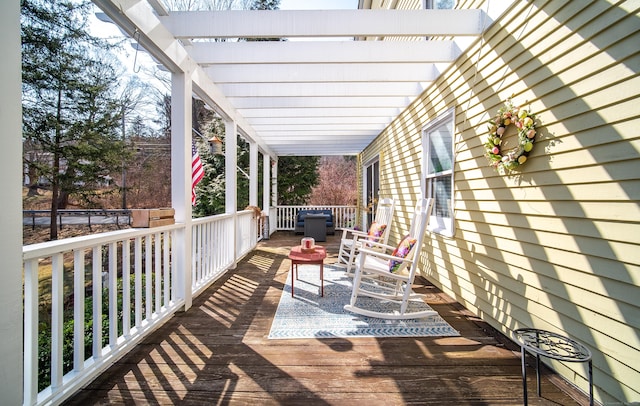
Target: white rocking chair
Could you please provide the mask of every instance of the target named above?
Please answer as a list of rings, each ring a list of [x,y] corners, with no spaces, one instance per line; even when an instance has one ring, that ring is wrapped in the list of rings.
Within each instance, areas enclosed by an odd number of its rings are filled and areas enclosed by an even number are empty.
[[[384,198],[379,200],[377,207],[375,216],[368,232],[344,228],[338,254],[337,264],[344,263],[346,266],[346,273],[350,274],[354,265],[357,252],[363,245],[372,242],[386,244],[390,233],[390,225],[392,220],[395,204],[394,198]]]
[[[414,311],[409,308],[410,300],[422,300],[420,295],[415,294],[411,288],[419,264],[419,254],[421,250],[428,221],[433,205],[433,199],[421,199],[416,206],[413,216],[409,233],[396,247],[374,243],[375,248],[361,247],[355,261],[356,265],[350,304],[344,306],[344,310],[371,317],[390,319],[413,319],[438,315],[434,310],[422,310]],[[357,303],[359,295],[377,299],[383,302],[394,302],[399,305],[399,309],[392,312],[383,312],[360,307]]]

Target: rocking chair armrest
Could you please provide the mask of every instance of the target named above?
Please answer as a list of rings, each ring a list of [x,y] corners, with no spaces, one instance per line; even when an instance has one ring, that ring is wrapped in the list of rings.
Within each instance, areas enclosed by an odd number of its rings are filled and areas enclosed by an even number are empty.
[[[350,228],[340,228],[343,232],[342,239],[353,239],[353,238],[357,239],[361,237],[365,237],[369,234],[363,231]],[[347,237],[349,233],[353,235],[351,237]]]
[[[383,240],[383,236],[374,236],[367,234],[366,234],[362,237],[367,238],[368,242],[379,245],[385,245],[380,241]]]
[[[373,256],[377,258],[402,262],[412,262],[412,258],[400,257],[398,257],[393,255],[378,251],[365,248],[361,248],[360,251],[362,253]]]
[[[356,230],[353,230],[351,233],[351,239],[355,242],[366,239],[366,238],[370,237],[368,234],[368,233]]]
[[[357,230],[353,229],[355,230],[350,230],[353,235],[358,235],[356,236],[364,237],[368,236],[368,233],[360,230]]]
[[[378,241],[370,240],[365,240],[367,241],[362,241],[362,248],[366,248],[374,252],[383,252],[388,251],[392,252],[396,247],[395,246],[391,246]]]

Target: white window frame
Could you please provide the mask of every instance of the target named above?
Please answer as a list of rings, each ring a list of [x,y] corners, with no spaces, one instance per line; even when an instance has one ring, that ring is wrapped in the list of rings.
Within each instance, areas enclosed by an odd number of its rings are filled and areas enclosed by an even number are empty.
[[[454,187],[455,145],[454,137],[455,133],[455,108],[451,108],[423,127],[422,132],[422,141],[423,151],[421,183],[422,193],[424,197],[436,197],[430,180],[450,176],[450,186],[451,194],[447,198],[448,216],[439,215],[437,208],[440,208],[437,199],[436,201],[429,222],[428,231],[440,234],[452,238],[455,232]],[[451,134],[451,168],[437,172],[430,167],[431,165],[430,136],[444,126],[448,126]]]
[[[422,5],[424,10],[425,9],[434,9],[435,3],[436,5],[437,0],[423,0]],[[455,9],[457,4],[457,0],[454,0],[451,9]]]
[[[379,155],[377,155],[362,165],[363,180],[362,195],[363,206],[366,208],[370,202],[369,197],[367,192],[371,192],[372,198],[379,199],[380,177],[380,164]],[[370,225],[370,219],[372,222],[372,216],[375,211],[374,209],[369,215],[365,214],[361,222],[364,226],[366,231]],[[377,177],[377,184],[371,178],[372,189],[368,191],[368,184],[369,180],[368,171],[371,167],[373,179]],[[377,175],[375,172],[377,169]]]

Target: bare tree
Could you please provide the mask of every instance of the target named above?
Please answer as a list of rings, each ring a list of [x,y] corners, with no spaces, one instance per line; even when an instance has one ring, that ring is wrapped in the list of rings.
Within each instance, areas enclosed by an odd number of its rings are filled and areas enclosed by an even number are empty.
[[[183,11],[210,10],[219,10],[242,9],[249,9],[252,3],[252,0],[163,0],[163,3],[166,8],[170,10]]]
[[[357,199],[356,162],[353,158],[338,156],[326,156],[321,158],[318,169],[319,177],[318,184],[312,190],[309,203],[316,205],[352,205]]]

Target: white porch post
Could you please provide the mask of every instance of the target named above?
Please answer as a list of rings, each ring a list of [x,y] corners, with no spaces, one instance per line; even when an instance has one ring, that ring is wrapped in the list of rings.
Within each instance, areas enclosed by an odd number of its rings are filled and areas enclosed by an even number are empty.
[[[271,178],[270,180],[271,172],[270,173],[271,166],[271,162],[269,154],[263,154],[263,197],[262,208],[264,212],[268,215],[270,208],[270,194]]]
[[[4,60],[1,68],[0,90],[2,97],[2,108],[0,108],[0,121],[3,127],[1,138],[3,146],[0,150],[0,183],[3,195],[3,204],[0,213],[0,256],[2,263],[0,270],[0,329],[2,336],[2,343],[0,347],[0,390],[3,404],[19,405],[23,404],[23,311],[22,282],[22,199],[21,189],[22,171],[21,118],[21,59],[20,36],[20,5],[18,1],[7,1],[0,4],[0,35],[3,39],[0,46]],[[31,365],[37,365],[36,359]]]
[[[270,175],[271,177],[270,170],[271,161],[269,155],[265,153],[263,156],[263,196],[262,207],[263,213],[267,216],[264,220],[268,220],[266,224],[262,225],[266,228],[267,239],[270,235],[271,227],[271,222],[277,223],[277,219],[275,218],[270,219],[268,216],[270,216],[270,186],[271,182]]]
[[[275,208],[277,206],[278,196],[277,184],[278,164],[278,157],[274,158],[273,168],[272,185],[272,204]]]
[[[256,142],[250,141],[250,156],[249,179],[249,205],[258,206],[258,146]]]
[[[178,274],[176,285],[176,295],[185,300],[185,311],[192,306],[192,294],[191,290],[192,280],[192,217],[191,194],[191,107],[192,81],[188,73],[172,73],[171,102],[171,146],[172,206],[175,210],[175,216],[176,222],[185,224],[184,230],[179,230],[175,244],[175,252],[177,256],[175,263]]]
[[[225,213],[236,213],[237,209],[237,134],[237,127],[235,121],[231,120],[225,120],[225,186]]]
[[[235,268],[235,264],[237,259],[237,205],[237,126],[235,121],[231,120],[225,120],[225,213],[233,215],[234,226],[229,237],[231,239],[233,251],[233,264],[232,268]]]

